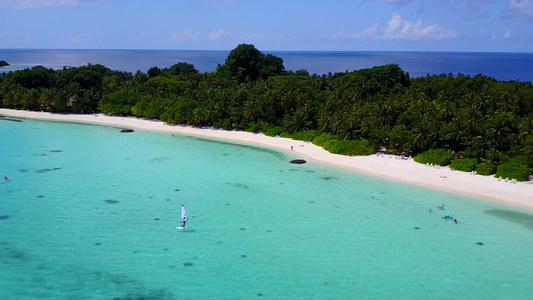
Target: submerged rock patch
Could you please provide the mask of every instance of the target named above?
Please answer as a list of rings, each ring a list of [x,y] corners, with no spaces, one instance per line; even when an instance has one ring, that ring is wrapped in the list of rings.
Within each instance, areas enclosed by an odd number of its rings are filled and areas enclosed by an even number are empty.
[[[8,215],[2,215],[1,217],[0,215],[0,220],[5,220],[10,219],[10,216]]]
[[[194,264],[191,262],[185,262],[182,264],[186,267],[190,267]]]
[[[109,200],[105,200],[106,203],[113,204],[119,203],[121,201],[110,199]]]
[[[45,168],[47,169],[43,169],[37,170],[37,173],[45,173],[54,171],[62,169],[60,168]]]

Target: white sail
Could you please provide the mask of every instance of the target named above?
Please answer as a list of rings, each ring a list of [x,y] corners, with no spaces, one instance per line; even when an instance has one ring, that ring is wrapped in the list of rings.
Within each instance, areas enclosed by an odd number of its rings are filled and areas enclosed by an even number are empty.
[[[186,213],[185,208],[182,204],[181,211],[181,220],[182,222],[186,222],[188,219]]]

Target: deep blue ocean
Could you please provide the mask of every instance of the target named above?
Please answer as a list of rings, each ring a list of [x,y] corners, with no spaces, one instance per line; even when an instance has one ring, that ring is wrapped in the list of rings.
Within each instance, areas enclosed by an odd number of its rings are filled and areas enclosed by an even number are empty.
[[[505,81],[510,80],[533,81],[533,53],[484,53],[462,52],[400,52],[364,51],[262,51],[281,57],[287,70],[306,70],[311,74],[323,74],[357,70],[392,63],[397,64],[412,77],[446,74],[463,74],[473,76],[481,74]],[[17,70],[39,65],[60,70],[64,66],[75,67],[87,64],[102,64],[114,70],[126,71],[134,73],[139,70],[145,72],[152,67],[165,68],[179,62],[185,62],[193,64],[200,72],[206,72],[214,71],[218,64],[223,64],[230,51],[172,50],[57,50],[15,49],[0,49],[0,59],[8,62],[12,66],[0,68],[0,72],[5,72]]]

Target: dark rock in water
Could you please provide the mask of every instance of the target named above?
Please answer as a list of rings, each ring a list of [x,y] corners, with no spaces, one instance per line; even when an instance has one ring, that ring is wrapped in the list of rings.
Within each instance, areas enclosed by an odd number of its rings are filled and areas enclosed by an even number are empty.
[[[483,242],[477,242],[476,245],[484,246]]]
[[[39,173],[44,173],[54,171],[62,169],[60,168],[54,168],[50,169],[49,168],[45,169],[41,169],[36,172]]]
[[[135,131],[131,129],[130,129],[123,129],[119,132],[126,133],[130,133]]]
[[[0,67],[10,66],[9,65],[9,63],[5,62],[7,61],[0,60]]]
[[[45,197],[44,195],[38,195],[37,198],[41,199]]]
[[[243,255],[242,253],[241,258],[246,258],[248,256],[244,254]]]
[[[10,216],[8,215],[2,215],[1,217],[0,215],[0,220],[5,220],[10,219]]]
[[[50,150],[50,152],[55,153],[63,152],[63,150]]]
[[[94,246],[99,246],[102,244],[99,242],[95,243],[94,242]]]
[[[110,199],[108,200],[106,200],[104,201],[110,204],[115,204],[120,202],[121,201]]]
[[[305,164],[306,162],[305,160],[301,159],[293,159],[295,160],[291,160],[290,163],[295,164]]]
[[[186,262],[182,264],[187,267],[190,267],[194,264],[191,262]]]
[[[414,227],[414,229],[421,229],[418,227]]]

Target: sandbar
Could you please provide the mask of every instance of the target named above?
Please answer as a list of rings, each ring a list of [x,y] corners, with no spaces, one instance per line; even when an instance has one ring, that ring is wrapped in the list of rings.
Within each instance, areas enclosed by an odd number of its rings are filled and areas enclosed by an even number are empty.
[[[277,137],[269,137],[259,133],[250,133],[242,131],[228,131],[211,128],[202,128],[178,125],[170,125],[158,120],[150,120],[132,117],[109,116],[102,114],[79,115],[75,114],[54,114],[46,112],[40,112],[0,109],[0,115],[8,117],[26,118],[31,119],[88,123],[108,125],[124,128],[165,132],[182,135],[189,135],[268,147],[290,152],[296,157],[305,159],[310,162],[331,165],[378,177],[447,192],[469,196],[496,202],[515,207],[533,211],[533,181],[513,182],[505,180],[499,180],[493,176],[484,176],[452,170],[448,167],[432,167],[416,163],[411,159],[402,159],[394,155],[344,156],[330,153],[312,143]]]

